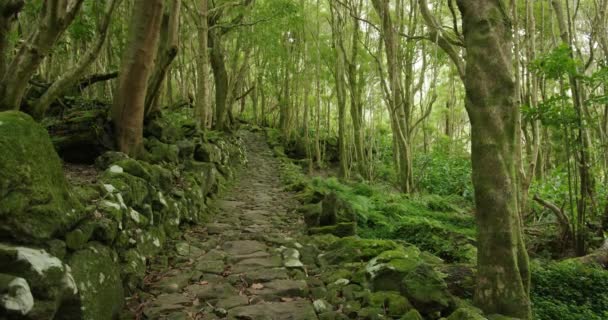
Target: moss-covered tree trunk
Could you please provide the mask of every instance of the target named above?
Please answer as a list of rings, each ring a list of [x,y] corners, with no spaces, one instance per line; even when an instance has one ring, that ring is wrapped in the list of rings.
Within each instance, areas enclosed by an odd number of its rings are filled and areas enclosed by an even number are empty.
[[[518,150],[519,112],[512,63],[512,33],[511,22],[502,0],[458,0],[458,5],[462,14],[465,44],[467,50],[465,84],[467,98],[466,105],[471,123],[473,181],[475,190],[476,218],[478,229],[478,266],[477,283],[474,300],[487,314],[501,314],[522,319],[531,319],[529,288],[530,280],[527,255],[522,234],[520,216],[518,209]]]
[[[140,152],[143,139],[143,129],[144,109],[148,80],[151,73],[156,52],[163,12],[163,0],[136,0],[133,8],[129,39],[129,44],[124,53],[117,92],[112,109],[111,115],[116,132],[116,142],[119,150],[130,155],[134,155]]]

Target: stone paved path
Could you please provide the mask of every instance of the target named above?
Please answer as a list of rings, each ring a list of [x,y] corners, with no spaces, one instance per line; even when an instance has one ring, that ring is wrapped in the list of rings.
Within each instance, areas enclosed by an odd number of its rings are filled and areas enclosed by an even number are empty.
[[[144,319],[239,319],[262,320],[288,319],[299,320],[317,319],[313,305],[308,298],[308,289],[306,280],[306,269],[300,260],[299,243],[294,239],[304,231],[304,225],[293,211],[297,203],[289,193],[282,190],[279,178],[279,162],[273,156],[262,135],[246,132],[243,137],[249,164],[238,173],[233,187],[225,192],[223,198],[216,201],[218,212],[213,222],[187,231],[182,241],[176,243],[176,255],[166,253],[170,260],[152,267],[158,271],[147,279],[150,295],[142,308]]]

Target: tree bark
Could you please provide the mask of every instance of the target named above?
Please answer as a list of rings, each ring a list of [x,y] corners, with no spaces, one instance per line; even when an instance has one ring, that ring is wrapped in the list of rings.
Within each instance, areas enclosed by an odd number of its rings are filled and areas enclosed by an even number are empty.
[[[161,25],[160,44],[159,46],[154,70],[148,84],[145,102],[145,111],[146,115],[150,113],[153,108],[153,104],[157,102],[157,97],[160,91],[161,86],[173,61],[177,55],[179,46],[179,30],[180,16],[181,0],[171,0],[171,6],[166,11],[163,16],[163,20]]]
[[[478,256],[478,269],[474,301],[486,314],[501,314],[522,319],[531,319],[531,308],[529,296],[530,281],[529,264],[522,233],[518,202],[517,152],[518,148],[519,112],[513,70],[511,21],[502,0],[458,0],[458,5],[462,14],[465,44],[467,50],[465,75],[466,105],[471,124],[473,182],[475,191]]]
[[[125,51],[123,58],[118,88],[112,109],[111,115],[116,132],[116,141],[118,150],[135,157],[141,150],[143,137],[144,106],[148,80],[151,73],[156,52],[163,12],[163,0],[136,0],[132,12],[132,20],[129,33],[129,41],[130,45]]]
[[[208,80],[209,76],[209,61],[208,38],[208,0],[199,0],[199,10],[200,20],[197,31],[198,31],[198,43],[199,51],[197,57],[197,68],[198,75],[197,79],[196,112],[197,122],[203,130],[207,127],[207,120],[209,112],[208,100],[209,90],[209,84]]]

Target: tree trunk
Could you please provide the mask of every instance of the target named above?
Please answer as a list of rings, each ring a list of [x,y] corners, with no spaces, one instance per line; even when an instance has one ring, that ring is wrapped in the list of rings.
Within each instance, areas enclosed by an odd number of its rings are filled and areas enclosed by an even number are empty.
[[[24,5],[24,0],[11,0],[0,2],[0,78],[5,74],[7,66],[9,49],[9,40],[8,38],[14,22],[15,22],[18,14],[22,9]]]
[[[225,64],[224,55],[221,48],[221,39],[218,32],[211,32],[208,39],[211,46],[211,65],[214,76],[215,86],[215,116],[216,122],[214,126],[215,130],[224,130],[226,127],[226,113],[228,89],[228,76]]]
[[[517,151],[518,147],[519,115],[513,71],[511,22],[503,2],[499,0],[458,0],[458,5],[462,14],[465,43],[467,50],[466,60],[465,85],[467,97],[466,104],[471,124],[473,178],[475,192],[478,254],[478,266],[477,283],[474,302],[488,314],[501,314],[522,319],[531,319],[531,309],[529,295],[530,279],[528,258],[524,243],[518,205]]]
[[[197,57],[198,76],[197,79],[196,112],[197,122],[202,130],[206,129],[209,110],[208,104],[209,86],[208,80],[209,76],[209,64],[208,41],[208,0],[200,0],[199,3],[200,7],[199,8],[200,22],[198,26],[198,43],[199,51]]]
[[[132,12],[132,20],[129,33],[129,44],[124,53],[117,92],[112,109],[111,115],[116,132],[116,139],[118,150],[132,156],[137,155],[141,150],[143,138],[143,130],[144,108],[148,80],[151,73],[156,52],[163,12],[163,0],[136,0]]]
[[[44,2],[39,26],[20,47],[17,53],[3,75],[0,84],[0,110],[19,109],[29,80],[36,71],[46,55],[50,52],[53,46],[59,38],[71,23],[80,9],[84,0],[63,1],[61,0],[49,0]]]
[[[397,142],[398,152],[397,165],[399,176],[400,188],[402,192],[407,193],[411,192],[411,185],[410,183],[412,179],[410,163],[411,163],[407,130],[404,126],[407,122],[405,113],[402,86],[400,79],[401,75],[401,64],[398,58],[397,50],[398,50],[395,27],[391,19],[388,0],[372,0],[372,4],[380,17],[382,21],[382,36],[384,40],[387,63],[388,77],[388,82],[390,90],[389,107],[389,113],[393,122],[393,134]]]
[[[82,59],[72,68],[66,72],[57,80],[53,83],[34,105],[32,112],[35,118],[41,119],[50,105],[66,91],[75,85],[84,74],[89,66],[97,59],[106,40],[111,18],[115,8],[120,4],[121,0],[112,0],[107,3],[104,14],[98,27],[98,36],[94,43],[84,55]]]
[[[180,14],[181,0],[172,0],[171,5],[164,14],[161,25],[160,40],[160,44],[158,48],[154,70],[149,81],[144,106],[146,115],[152,111],[153,105],[156,101],[162,84],[170,67],[178,52],[179,44],[179,30]]]

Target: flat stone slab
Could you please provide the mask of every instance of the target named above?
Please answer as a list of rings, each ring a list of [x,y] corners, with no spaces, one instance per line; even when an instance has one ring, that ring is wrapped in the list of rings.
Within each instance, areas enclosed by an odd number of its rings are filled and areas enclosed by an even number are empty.
[[[272,300],[280,300],[280,298],[291,297],[305,297],[308,291],[306,282],[302,280],[298,280],[278,279],[280,280],[275,280],[262,284],[261,283],[262,289],[255,289],[255,284],[247,290],[251,294],[261,296],[267,299]]]
[[[187,306],[192,305],[192,300],[188,297],[182,294],[161,294],[154,300],[150,304],[150,305],[144,308],[144,314],[150,319],[157,319],[161,316],[170,314],[183,309]]]
[[[195,269],[204,273],[221,274],[224,272],[225,267],[223,261],[219,260],[202,260],[197,262]]]
[[[232,266],[231,272],[235,273],[241,273],[255,270],[265,268],[274,268],[282,266],[282,259],[277,256],[273,256],[265,258],[257,258],[247,259],[243,260]]]
[[[222,308],[226,310],[229,310],[238,307],[249,305],[249,299],[247,296],[241,295],[236,295],[238,296],[234,296],[219,300],[216,305],[216,308]]]
[[[189,295],[194,296],[205,301],[214,301],[236,295],[238,295],[237,289],[226,283],[208,283],[210,284],[203,285],[199,284],[186,287],[186,291]]]
[[[318,319],[311,303],[306,300],[297,300],[295,301],[276,303],[263,303],[252,305],[239,307],[229,310],[227,318],[231,320],[303,320],[309,320]]]
[[[267,251],[268,247],[263,243],[258,241],[250,240],[236,240],[234,241],[228,241],[224,244],[222,248],[227,254],[235,256],[238,255],[244,255],[253,253],[259,251]]]
[[[174,293],[179,291],[185,287],[189,284],[193,276],[193,272],[184,272],[163,279],[153,285],[152,289],[167,293]]]
[[[261,283],[268,282],[273,280],[277,280],[288,279],[287,269],[283,268],[267,268],[255,270],[248,272],[242,274],[242,277],[249,283]]]
[[[272,255],[268,252],[264,251],[258,251],[250,254],[241,255],[229,256],[227,260],[229,261],[227,262],[234,264],[244,260],[256,258],[266,258]]]
[[[221,234],[223,232],[232,228],[234,227],[229,224],[223,223],[211,223],[206,226],[208,234],[213,235],[217,234]]]

